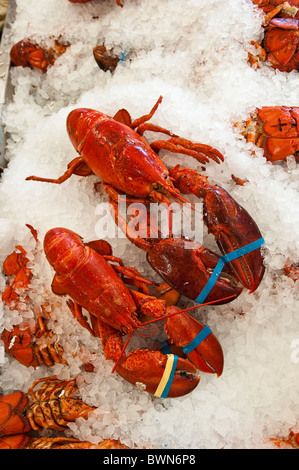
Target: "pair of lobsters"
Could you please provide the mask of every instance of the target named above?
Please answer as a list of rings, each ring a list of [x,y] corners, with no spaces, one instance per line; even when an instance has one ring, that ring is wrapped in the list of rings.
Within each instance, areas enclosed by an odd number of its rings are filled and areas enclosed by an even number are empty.
[[[162,96],[149,113],[132,121],[128,111],[121,109],[113,118],[92,109],[75,109],[67,117],[67,131],[79,156],[70,162],[65,173],[56,180],[31,176],[26,179],[61,184],[74,174],[84,176],[95,174],[100,177],[109,196],[115,219],[133,243],[145,251],[150,264],[167,285],[164,295],[156,284],[140,275],[136,269],[124,266],[123,261],[113,255],[109,243],[103,240],[84,243],[80,236],[65,228],[52,228],[44,237],[44,251],[55,272],[52,288],[56,295],[69,295],[68,306],[81,325],[101,339],[105,356],[115,362],[114,369],[127,381],[157,396],[177,397],[191,392],[199,382],[198,370],[221,375],[223,368],[223,353],[220,344],[209,328],[192,317],[188,312],[177,307],[178,293],[196,301],[219,304],[231,301],[242,292],[241,284],[252,293],[257,288],[264,274],[264,266],[261,251],[261,233],[250,215],[220,186],[210,184],[207,179],[195,171],[177,166],[169,171],[157,154],[160,149],[191,156],[202,164],[212,159],[218,163],[223,160],[222,154],[212,147],[184,139],[159,126],[148,123],[162,101]],[[183,194],[193,194],[203,199],[205,219],[208,229],[215,237],[223,257],[200,246],[192,241],[171,236],[166,239],[136,236],[117,210],[117,198],[127,195],[127,202],[143,202],[146,207],[152,202],[164,203],[168,208],[171,225],[171,199],[181,204],[187,201]],[[171,349],[175,345],[175,354],[143,349],[126,353],[124,352],[135,330],[140,336],[147,336],[157,330],[151,323],[164,322]],[[141,135],[148,130],[169,136],[168,140],[156,140],[150,145]],[[83,315],[83,308],[90,313],[90,323]],[[210,282],[210,290],[202,297],[203,291]],[[224,261],[216,277],[215,268]],[[149,288],[159,291],[154,296]],[[245,249],[251,244],[253,251]],[[123,345],[124,334],[128,338]],[[149,215],[144,222],[147,227]]]

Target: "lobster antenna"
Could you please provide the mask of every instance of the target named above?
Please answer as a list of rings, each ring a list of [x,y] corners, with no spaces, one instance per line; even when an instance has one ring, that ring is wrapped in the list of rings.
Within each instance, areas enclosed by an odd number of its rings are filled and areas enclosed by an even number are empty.
[[[235,298],[235,295],[234,295],[223,298],[200,304],[190,307],[186,309],[181,310],[164,315],[149,321],[148,321],[142,324],[145,325],[147,325],[153,323],[157,321],[162,321],[165,319],[176,315],[182,313],[204,306],[213,304],[223,300],[228,300],[232,298]]]
[[[113,368],[111,373],[114,373],[122,357],[125,352],[126,347],[127,349],[128,344],[131,339],[133,334],[133,329],[129,334],[127,339],[125,343],[117,360]]]

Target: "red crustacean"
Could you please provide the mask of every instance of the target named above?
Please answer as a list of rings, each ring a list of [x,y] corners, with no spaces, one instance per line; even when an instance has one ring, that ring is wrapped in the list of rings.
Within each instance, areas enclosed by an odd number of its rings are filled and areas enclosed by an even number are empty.
[[[57,431],[64,431],[67,427],[68,423],[75,421],[78,417],[86,418],[96,408],[83,402],[78,395],[78,388],[75,379],[69,380],[60,380],[54,376],[39,379],[33,382],[27,393],[19,391],[6,395],[0,397],[0,438],[4,436],[18,435],[17,442],[13,443],[19,447],[28,443],[26,433],[33,431],[40,431],[43,429],[49,429]],[[42,384],[36,390],[35,389],[38,384]]]
[[[246,138],[247,142],[252,142],[259,147],[263,149],[264,155],[269,161],[274,162],[280,160],[284,160],[289,156],[294,155],[297,161],[299,160],[299,107],[277,106],[266,106],[257,109],[250,115],[249,119],[235,124],[236,129]]]
[[[6,330],[2,331],[1,339],[4,345],[4,349],[7,354],[12,357],[25,366],[35,368],[41,365],[52,366],[56,363],[60,363],[67,364],[67,362],[63,357],[63,349],[58,342],[51,340],[54,333],[46,328],[43,318],[39,316],[34,326],[31,325],[30,322],[24,322],[19,325],[15,325],[10,331]]]
[[[21,297],[28,289],[32,274],[31,270],[27,266],[29,260],[27,257],[27,253],[21,245],[17,245],[15,250],[4,260],[3,267],[3,271],[6,276],[10,277],[14,276],[10,283],[6,287],[2,294],[2,301],[11,309],[17,308]],[[30,224],[26,224],[34,238],[37,242],[37,232]]]
[[[30,67],[42,70],[45,73],[48,67],[54,64],[56,60],[60,55],[64,54],[69,44],[63,44],[58,40],[55,41],[53,48],[47,48],[43,47],[31,39],[24,39],[15,44],[11,49],[10,54],[10,58],[13,65],[18,66],[26,67]]]
[[[249,52],[249,63],[254,67],[260,67],[259,62],[263,63],[267,62],[273,69],[277,69],[283,72],[290,72],[294,70],[299,70],[299,52],[298,48],[299,40],[299,19],[284,17],[282,18],[273,18],[266,23],[264,27],[264,37],[261,44],[255,41],[251,41],[251,44],[255,46],[257,50],[257,54],[255,55]]]
[[[29,402],[29,398],[23,392],[19,391],[4,396],[0,396],[0,436],[15,434],[21,434],[29,432],[31,430],[31,426],[26,416],[26,410]]]
[[[267,18],[272,18],[276,16],[282,17],[286,15],[290,15],[296,18],[299,18],[299,0],[288,0],[288,2],[282,2],[282,0],[252,0],[252,3],[260,8],[267,14]]]
[[[161,96],[150,113],[132,122],[130,115],[126,110],[122,109],[112,118],[97,111],[88,109],[76,109],[69,114],[67,121],[67,129],[71,140],[80,155],[69,164],[66,173],[57,179],[52,179],[29,176],[27,180],[41,181],[60,184],[70,177],[73,173],[83,176],[94,173],[100,177],[104,183],[104,187],[109,196],[118,195],[118,191],[133,197],[135,202],[141,201],[145,204],[149,201],[163,202],[170,206],[169,196],[180,203],[186,201],[174,185],[168,170],[156,153],[162,148],[176,153],[182,153],[193,157],[202,163],[206,163],[210,158],[218,163],[223,160],[222,154],[217,150],[207,145],[191,142],[176,135],[165,129],[145,122],[152,117],[161,101]],[[167,141],[157,140],[150,145],[140,136],[147,130],[161,132],[171,137]],[[232,287],[230,291],[231,296],[240,294],[240,290]],[[226,292],[220,294],[219,300],[227,296]],[[228,281],[224,281],[227,286]]]
[[[54,228],[47,232],[44,239],[44,248],[47,259],[56,272],[52,284],[52,291],[59,295],[67,295],[72,299],[67,303],[76,319],[94,335],[101,337],[105,356],[115,362],[114,369],[126,380],[136,385],[141,384],[143,389],[154,395],[164,373],[168,357],[159,351],[139,350],[130,352],[126,358],[125,349],[135,330],[142,336],[147,336],[152,329],[148,330],[147,322],[141,322],[140,317],[148,316],[154,319],[149,322],[166,319],[165,330],[170,340],[180,346],[187,345],[205,326],[184,311],[172,306],[166,308],[165,301],[148,294],[148,289],[142,289],[142,286],[153,283],[141,277],[137,270],[123,266],[121,260],[112,256],[93,242],[93,248],[83,242],[80,236],[65,228]],[[205,372],[221,375],[223,368],[223,353],[217,338],[212,333],[187,356],[195,365],[183,358],[179,357],[168,397],[182,396],[192,391],[198,384],[199,378],[196,368]],[[129,279],[129,283],[138,286],[138,290],[128,289],[119,275]],[[83,308],[90,313],[91,326],[82,315]],[[123,334],[129,334],[124,346],[122,338]],[[184,328],[180,327],[183,318]],[[110,265],[114,261],[116,266]]]
[[[284,269],[284,271],[285,275],[292,279],[295,282],[299,280],[299,263],[297,262],[296,262],[289,264],[290,263],[286,263],[283,269]]]
[[[25,179],[60,184],[73,175],[87,176],[93,173],[100,177],[107,187],[111,187],[128,195],[144,200],[148,198],[153,201],[169,204],[169,196],[178,201],[185,202],[169,177],[169,171],[158,156],[156,152],[162,149],[195,157],[201,163],[206,163],[211,157],[218,163],[224,159],[220,152],[207,145],[191,142],[176,135],[165,129],[146,122],[153,116],[162,100],[161,96],[150,113],[139,118],[132,122],[129,113],[124,109],[120,110],[113,118],[96,110],[84,108],[75,109],[67,117],[67,130],[71,141],[80,156],[70,162],[66,171],[63,175],[56,179],[43,178],[31,176]],[[145,130],[164,133],[172,138],[165,140],[157,140],[150,145],[141,136]]]

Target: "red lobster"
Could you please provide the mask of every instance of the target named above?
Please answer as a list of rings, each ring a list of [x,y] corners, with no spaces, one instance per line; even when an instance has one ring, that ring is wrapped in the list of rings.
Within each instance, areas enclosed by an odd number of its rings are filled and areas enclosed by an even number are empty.
[[[11,49],[10,54],[10,59],[13,65],[18,66],[35,68],[46,72],[49,66],[53,65],[58,57],[64,54],[69,44],[63,44],[56,40],[53,48],[48,49],[40,46],[40,45],[30,39],[24,39],[15,44]]]
[[[155,319],[152,321],[165,320],[165,330],[171,342],[180,347],[185,347],[206,327],[183,311],[176,307],[165,307],[165,301],[149,295],[146,286],[154,283],[141,277],[137,270],[124,267],[121,260],[112,256],[107,248],[107,244],[98,243],[84,244],[80,236],[69,230],[62,228],[54,228],[47,232],[44,239],[44,248],[47,259],[56,272],[52,284],[52,291],[59,295],[69,295],[72,300],[67,303],[76,319],[94,335],[101,338],[106,358],[114,360],[115,364],[114,369],[126,380],[150,393],[156,394],[165,372],[168,360],[173,360],[159,351],[140,350],[132,351],[126,358],[125,349],[134,332],[140,330],[141,337],[148,331],[147,322],[140,321],[139,317],[148,316]],[[168,393],[169,397],[181,396],[192,391],[198,385],[199,379],[196,369],[206,372],[221,375],[223,368],[223,353],[217,338],[212,333],[186,355],[195,365],[183,358],[177,358],[177,365]],[[138,287],[142,291],[129,290],[119,276],[120,273],[128,282]],[[91,327],[82,314],[83,308],[90,313]],[[124,347],[122,340],[124,333],[129,335]],[[116,262],[117,266],[112,266],[110,262]]]
[[[289,156],[294,155],[297,161],[299,160],[299,107],[275,106],[266,106],[261,108],[257,108],[250,116],[248,120],[236,123],[235,126],[240,133],[246,138],[247,142],[252,142],[259,147],[263,149],[264,155],[269,161],[274,162],[280,160],[284,160]]]
[[[34,327],[28,322],[17,325],[10,331],[4,330],[1,336],[2,342],[3,340],[5,352],[22,364],[27,367],[33,367],[35,368],[41,365],[52,366],[56,363],[68,364],[63,358],[63,348],[56,342],[51,341],[52,331],[47,329],[41,316],[40,315]],[[40,340],[41,337],[43,341]]]
[[[112,118],[95,110],[85,109],[76,109],[69,114],[67,121],[67,129],[71,140],[80,155],[69,164],[66,172],[60,177],[56,179],[43,178],[32,176],[25,179],[61,184],[73,174],[84,176],[94,173],[103,180],[105,189],[109,195],[111,201],[117,197],[119,191],[133,197],[133,201],[147,204],[151,201],[163,202],[170,206],[169,196],[175,200],[181,202],[187,201],[173,183],[174,180],[156,152],[162,149],[177,153],[182,153],[193,157],[202,163],[206,163],[210,158],[218,163],[223,160],[222,154],[217,150],[207,145],[191,142],[173,134],[169,131],[158,126],[147,123],[155,112],[162,99],[161,96],[150,113],[132,122],[130,115],[126,110],[122,109]],[[206,270],[215,265],[215,256],[205,256],[197,251],[196,257],[201,259],[197,263],[204,272],[203,283],[209,274]],[[235,287],[234,283],[226,276],[222,283],[225,290],[218,295],[219,300],[229,296],[236,296],[240,293],[240,289]],[[167,141],[157,140],[150,145],[140,136],[147,130],[161,132],[171,137]],[[193,289],[200,291],[201,284],[197,282]],[[180,242],[172,241],[173,245]],[[181,270],[186,266],[180,265]],[[211,206],[211,211],[216,209]]]
[[[58,431],[64,431],[67,427],[68,423],[75,421],[78,417],[86,418],[95,408],[83,402],[81,398],[77,397],[78,393],[78,389],[75,380],[60,380],[54,376],[35,380],[26,394],[20,391],[16,392],[0,397],[0,437],[12,435],[23,435],[32,431],[39,431],[43,429],[50,429]],[[41,385],[36,391],[35,388],[39,383]]]

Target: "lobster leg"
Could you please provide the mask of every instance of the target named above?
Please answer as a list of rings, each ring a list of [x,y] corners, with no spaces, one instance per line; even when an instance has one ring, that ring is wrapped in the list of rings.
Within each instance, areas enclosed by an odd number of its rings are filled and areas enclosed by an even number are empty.
[[[298,11],[298,7],[292,6],[287,2],[286,2],[276,6],[276,7],[269,11],[267,13],[264,18],[264,24],[266,24],[275,17],[280,14],[284,16],[290,16],[295,17]]]
[[[162,148],[173,153],[178,153],[188,155],[194,158],[201,163],[207,163],[211,157],[215,162],[219,163],[224,160],[223,155],[217,150],[209,146],[204,144],[194,143],[185,139],[178,137],[173,137],[166,141],[162,140],[157,140],[150,145],[157,154]]]
[[[73,316],[79,323],[82,327],[87,329],[92,336],[96,336],[95,332],[94,331],[86,319],[83,315],[82,308],[83,307],[76,302],[71,301],[73,300],[68,300],[67,302],[67,306],[68,306]]]
[[[114,119],[127,125],[136,130],[137,133],[141,135],[146,131],[162,133],[170,136],[171,137],[168,141],[158,140],[151,144],[152,149],[157,152],[162,149],[165,149],[171,152],[185,154],[193,157],[201,163],[205,163],[209,161],[209,158],[213,159],[215,162],[219,163],[224,160],[223,155],[217,150],[207,145],[192,142],[186,139],[180,138],[179,136],[164,128],[147,122],[152,118],[162,100],[162,96],[160,96],[157,102],[149,113],[137,119],[132,122],[130,115],[127,110],[123,109],[118,111],[114,117]]]
[[[64,174],[56,179],[45,178],[34,176],[30,176],[26,178],[27,181],[32,180],[32,181],[45,182],[57,184],[61,184],[71,177],[74,174],[81,176],[88,176],[92,174],[92,172],[89,168],[84,161],[82,157],[77,157],[68,164],[67,169]]]
[[[111,186],[105,185],[105,189],[109,197],[109,202],[111,210],[111,213],[116,223],[126,235],[129,240],[138,247],[146,251],[150,249],[153,243],[158,240],[152,236],[159,238],[161,234],[157,227],[156,223],[153,217],[151,216],[148,210],[145,215],[138,215],[139,233],[143,234],[140,236],[127,222],[119,210],[119,201],[122,195],[121,195],[115,190]],[[144,204],[144,208],[149,205],[149,200],[137,200],[130,198],[126,198],[126,204],[134,204],[139,203]]]

